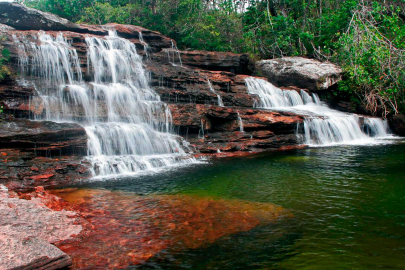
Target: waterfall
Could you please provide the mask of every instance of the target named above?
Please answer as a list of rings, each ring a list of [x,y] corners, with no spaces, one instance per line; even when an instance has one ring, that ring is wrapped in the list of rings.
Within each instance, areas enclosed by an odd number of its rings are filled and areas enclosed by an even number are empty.
[[[205,138],[204,125],[202,118],[200,121],[201,121],[201,129],[199,131],[198,137],[199,139],[203,139]]]
[[[237,114],[238,119],[239,129],[240,132],[244,132],[243,122],[241,117],[240,116],[239,111]]]
[[[147,60],[151,59],[150,58],[148,51],[149,49],[149,45],[144,41],[143,37],[142,32],[139,31],[138,33],[139,35],[139,40],[142,45],[143,45],[145,54]]]
[[[218,106],[224,107],[224,106],[221,96],[216,92],[212,86],[212,85],[209,79],[207,79],[207,81],[210,91],[214,93],[217,97],[218,102]]]
[[[318,145],[345,144],[350,143],[361,144],[374,142],[376,138],[386,138],[390,137],[389,129],[386,121],[379,118],[368,118],[364,117],[364,122],[358,115],[340,112],[329,108],[320,101],[319,97],[315,94],[310,95],[301,89],[300,93],[293,90],[281,90],[270,83],[264,80],[252,77],[248,77],[246,83],[249,94],[253,94],[259,96],[259,102],[256,102],[254,106],[260,108],[269,108],[277,110],[286,110],[305,116],[303,127],[304,135],[304,143],[310,145]]]
[[[179,66],[182,66],[182,62],[180,52],[177,47],[174,43],[172,39],[171,41],[171,49],[165,49],[165,50],[167,54],[169,64],[170,62],[173,66],[177,66],[176,62],[176,58],[178,58],[179,62]]]
[[[110,30],[108,36],[102,38],[89,36],[85,39],[87,46],[87,74],[91,82],[84,82],[79,58],[77,52],[61,34],[54,37],[42,31],[38,34],[38,40],[34,37],[18,37],[19,50],[29,55],[30,69],[25,68],[21,70],[23,77],[30,78],[44,102],[45,115],[38,119],[44,120],[77,122],[85,128],[88,136],[88,159],[92,165],[93,176],[113,176],[138,173],[142,171],[196,162],[185,152],[189,151],[187,143],[178,136],[172,134],[172,119],[170,111],[166,104],[160,101],[160,97],[153,89],[149,87],[147,71],[143,68],[142,58],[137,54],[135,45],[125,39],[118,37],[115,31]],[[28,63],[23,53],[21,62]]]
[[[249,94],[254,94],[259,95],[260,99],[259,103],[255,103],[255,107],[263,108],[284,107],[290,107],[304,104],[302,99],[299,94],[295,91],[284,91],[265,81],[260,79],[252,78],[254,77],[250,77],[246,79],[247,87]]]

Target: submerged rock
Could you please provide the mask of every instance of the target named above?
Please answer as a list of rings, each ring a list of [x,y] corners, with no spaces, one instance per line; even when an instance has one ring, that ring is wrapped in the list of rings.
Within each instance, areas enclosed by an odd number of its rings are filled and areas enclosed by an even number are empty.
[[[224,200],[183,195],[163,195],[139,196],[130,193],[114,192],[99,190],[73,190],[58,191],[57,194],[72,203],[79,205],[92,227],[90,231],[85,232],[78,239],[65,241],[58,244],[60,248],[72,257],[75,268],[123,268],[144,263],[163,250],[179,251],[207,246],[213,243],[223,236],[248,231],[259,225],[264,225],[277,222],[292,217],[291,213],[281,207],[265,203],[259,203],[236,200]]]
[[[256,62],[257,73],[267,78],[272,83],[280,87],[282,86],[287,87],[293,86],[310,90],[312,91],[325,90],[334,85],[342,79],[341,75],[342,71],[340,67],[330,63],[324,63],[317,60],[300,57],[286,57],[270,60],[263,60]]]

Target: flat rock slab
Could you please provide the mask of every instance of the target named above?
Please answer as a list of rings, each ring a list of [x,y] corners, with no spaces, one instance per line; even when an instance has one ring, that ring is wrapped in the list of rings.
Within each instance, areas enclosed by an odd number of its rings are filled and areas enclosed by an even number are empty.
[[[71,260],[68,255],[61,251],[53,245],[51,243],[68,239],[72,236],[79,234],[83,226],[75,224],[78,218],[76,213],[71,211],[54,211],[44,205],[40,198],[34,198],[27,200],[17,198],[15,194],[10,196],[7,190],[4,186],[0,185],[0,211],[1,215],[0,224],[0,270],[19,269],[59,269],[71,265]]]
[[[13,235],[2,233],[0,233],[0,270],[6,270],[17,269],[21,270],[28,269],[59,269],[70,266],[72,263],[70,257],[56,247],[43,240],[33,237],[22,238],[20,233],[16,233]]]
[[[327,89],[341,80],[341,75],[342,71],[340,67],[331,63],[320,62],[320,61],[313,59],[309,59],[301,57],[285,57],[281,58],[268,60],[263,60],[256,62],[257,73],[267,78],[272,83],[280,87],[295,87],[307,89],[312,91],[325,90]]]

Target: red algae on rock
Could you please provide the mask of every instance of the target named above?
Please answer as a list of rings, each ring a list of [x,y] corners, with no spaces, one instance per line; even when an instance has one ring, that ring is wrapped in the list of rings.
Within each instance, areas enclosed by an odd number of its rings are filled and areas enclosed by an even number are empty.
[[[133,265],[142,264],[162,250],[182,250],[207,246],[224,236],[250,230],[259,225],[275,222],[284,217],[292,217],[291,213],[281,207],[269,204],[249,202],[237,200],[217,200],[210,198],[203,198],[185,195],[162,195],[140,196],[129,193],[98,190],[70,190],[54,191],[57,195],[76,205],[76,209],[81,209],[87,221],[91,224],[78,238],[57,243],[59,248],[71,256],[75,269],[88,269],[98,267],[112,269],[123,268]]]

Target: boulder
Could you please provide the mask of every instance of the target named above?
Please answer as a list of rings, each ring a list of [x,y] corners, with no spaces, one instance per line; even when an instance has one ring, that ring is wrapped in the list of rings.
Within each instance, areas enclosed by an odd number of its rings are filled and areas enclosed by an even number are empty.
[[[0,23],[7,25],[19,30],[41,30],[48,31],[46,30],[61,31],[71,31],[84,33],[101,34],[107,33],[107,31],[102,29],[102,28],[76,24],[69,21],[56,15],[27,7],[18,3],[6,2],[0,2]]]
[[[405,136],[405,115],[403,114],[396,114],[398,115],[394,115],[388,118],[390,129],[396,134],[401,136]]]
[[[286,57],[282,58],[269,60],[261,60],[256,63],[256,72],[260,75],[265,76],[272,83],[280,87],[289,87],[293,86],[314,91],[325,90],[334,85],[342,79],[341,77],[342,69],[334,64],[321,62],[317,60],[298,57]]]

